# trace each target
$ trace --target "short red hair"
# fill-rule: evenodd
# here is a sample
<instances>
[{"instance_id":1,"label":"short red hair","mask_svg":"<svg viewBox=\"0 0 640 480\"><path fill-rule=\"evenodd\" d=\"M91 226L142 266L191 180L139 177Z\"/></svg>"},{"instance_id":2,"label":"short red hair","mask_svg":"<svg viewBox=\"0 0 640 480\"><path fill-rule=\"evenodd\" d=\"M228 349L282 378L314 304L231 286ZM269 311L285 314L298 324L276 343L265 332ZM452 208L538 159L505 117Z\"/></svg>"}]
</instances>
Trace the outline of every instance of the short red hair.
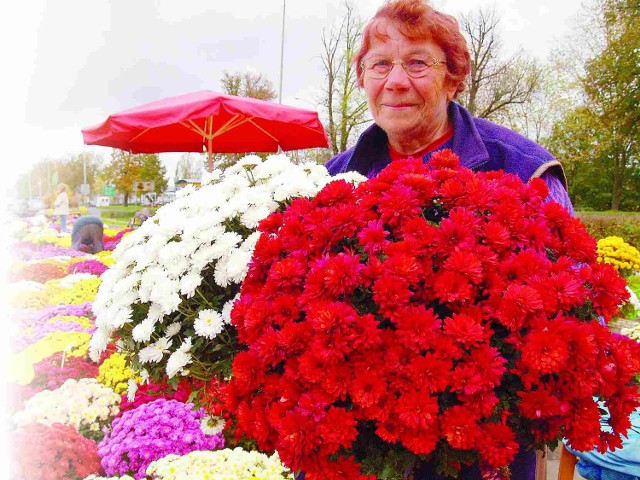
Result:
<instances>
[{"instance_id":1,"label":"short red hair","mask_svg":"<svg viewBox=\"0 0 640 480\"><path fill-rule=\"evenodd\" d=\"M362 36L362 43L360 49L353 59L357 70L359 86L362 86L363 77L362 60L368 52L371 46L371 40L373 36L384 41L385 37L378 29L379 23L384 20L395 23L403 35L412 40L426 40L434 42L446 53L447 82L456 86L456 97L466 89L464 81L470 71L471 66L467 43L459 28L457 20L452 16L436 11L424 0L391 0L384 4L365 27Z\"/></svg>"}]
</instances>

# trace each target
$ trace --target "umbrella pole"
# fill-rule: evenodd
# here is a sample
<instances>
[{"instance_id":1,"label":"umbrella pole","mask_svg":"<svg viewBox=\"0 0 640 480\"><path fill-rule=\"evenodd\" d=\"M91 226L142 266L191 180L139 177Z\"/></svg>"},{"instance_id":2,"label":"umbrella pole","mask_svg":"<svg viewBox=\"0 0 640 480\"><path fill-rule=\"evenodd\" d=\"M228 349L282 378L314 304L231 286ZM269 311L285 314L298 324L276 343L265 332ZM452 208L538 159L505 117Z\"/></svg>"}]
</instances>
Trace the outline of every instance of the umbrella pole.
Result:
<instances>
[{"instance_id":1,"label":"umbrella pole","mask_svg":"<svg viewBox=\"0 0 640 480\"><path fill-rule=\"evenodd\" d=\"M213 117L209 117L209 134L207 138L207 143L208 143L207 147L208 159L208 171L211 172L213 171L213 148L212 143L213 137L211 133L212 129L213 121Z\"/></svg>"}]
</instances>

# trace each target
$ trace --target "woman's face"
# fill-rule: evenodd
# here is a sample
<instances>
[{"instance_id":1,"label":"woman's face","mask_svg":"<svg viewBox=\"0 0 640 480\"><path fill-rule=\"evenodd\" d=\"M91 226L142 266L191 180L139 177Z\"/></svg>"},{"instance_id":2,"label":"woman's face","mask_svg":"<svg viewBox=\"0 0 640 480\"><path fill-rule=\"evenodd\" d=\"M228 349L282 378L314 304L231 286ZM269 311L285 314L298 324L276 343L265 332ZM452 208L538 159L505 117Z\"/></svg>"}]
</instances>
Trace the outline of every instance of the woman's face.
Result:
<instances>
[{"instance_id":1,"label":"woman's face","mask_svg":"<svg viewBox=\"0 0 640 480\"><path fill-rule=\"evenodd\" d=\"M434 66L422 78L413 78L407 75L401 64L397 63L385 79L372 78L367 69L363 70L363 83L367 98L369 109L376 123L387 133L390 143L394 146L427 144L444 134L448 123L447 114L447 104L455 95L456 87L445 82L446 68L444 64ZM431 41L418 41L409 39L402 34L394 23L382 20L377 26L380 33L387 37L384 41L373 36L371 40L371 47L363 60L383 58L395 61L406 60L413 57L432 57L438 60L446 61L443 50Z\"/></svg>"}]
</instances>

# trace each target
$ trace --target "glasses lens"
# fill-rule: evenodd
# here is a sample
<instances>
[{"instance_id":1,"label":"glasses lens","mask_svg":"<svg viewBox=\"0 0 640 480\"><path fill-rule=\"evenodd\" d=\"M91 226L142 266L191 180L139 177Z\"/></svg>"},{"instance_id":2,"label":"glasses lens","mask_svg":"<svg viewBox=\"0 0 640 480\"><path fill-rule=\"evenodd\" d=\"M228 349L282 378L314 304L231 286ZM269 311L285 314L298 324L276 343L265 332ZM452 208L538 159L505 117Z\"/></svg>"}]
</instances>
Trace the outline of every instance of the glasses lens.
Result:
<instances>
[{"instance_id":1,"label":"glasses lens","mask_svg":"<svg viewBox=\"0 0 640 480\"><path fill-rule=\"evenodd\" d=\"M432 58L409 58L401 62L397 61L393 61L386 59L372 59L364 61L362 65L365 71L371 78L382 79L387 77L396 63L400 63L407 75L413 78L419 78L427 75L431 68L440 63L442 63Z\"/></svg>"},{"instance_id":2,"label":"glasses lens","mask_svg":"<svg viewBox=\"0 0 640 480\"><path fill-rule=\"evenodd\" d=\"M393 63L389 60L385 59L376 59L368 61L366 68L370 73L373 78L383 78L387 76L393 67Z\"/></svg>"},{"instance_id":3,"label":"glasses lens","mask_svg":"<svg viewBox=\"0 0 640 480\"><path fill-rule=\"evenodd\" d=\"M430 67L429 61L424 59L418 58L410 58L403 62L403 66L407 74L413 77L420 77L426 74Z\"/></svg>"}]
</instances>

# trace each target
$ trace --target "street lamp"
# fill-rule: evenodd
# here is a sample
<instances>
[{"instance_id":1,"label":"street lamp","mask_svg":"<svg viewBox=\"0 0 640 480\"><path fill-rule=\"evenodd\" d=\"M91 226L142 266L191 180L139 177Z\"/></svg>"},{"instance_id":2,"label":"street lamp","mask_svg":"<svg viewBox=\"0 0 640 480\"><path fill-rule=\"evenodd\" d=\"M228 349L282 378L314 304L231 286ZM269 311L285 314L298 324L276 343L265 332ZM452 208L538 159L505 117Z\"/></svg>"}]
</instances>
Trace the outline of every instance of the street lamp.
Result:
<instances>
[{"instance_id":1,"label":"street lamp","mask_svg":"<svg viewBox=\"0 0 640 480\"><path fill-rule=\"evenodd\" d=\"M283 66L284 44L285 20L286 0L283 0L282 28L281 39L281 49L280 70L279 93L279 103L282 104L282 95L283 73Z\"/></svg>"}]
</instances>

